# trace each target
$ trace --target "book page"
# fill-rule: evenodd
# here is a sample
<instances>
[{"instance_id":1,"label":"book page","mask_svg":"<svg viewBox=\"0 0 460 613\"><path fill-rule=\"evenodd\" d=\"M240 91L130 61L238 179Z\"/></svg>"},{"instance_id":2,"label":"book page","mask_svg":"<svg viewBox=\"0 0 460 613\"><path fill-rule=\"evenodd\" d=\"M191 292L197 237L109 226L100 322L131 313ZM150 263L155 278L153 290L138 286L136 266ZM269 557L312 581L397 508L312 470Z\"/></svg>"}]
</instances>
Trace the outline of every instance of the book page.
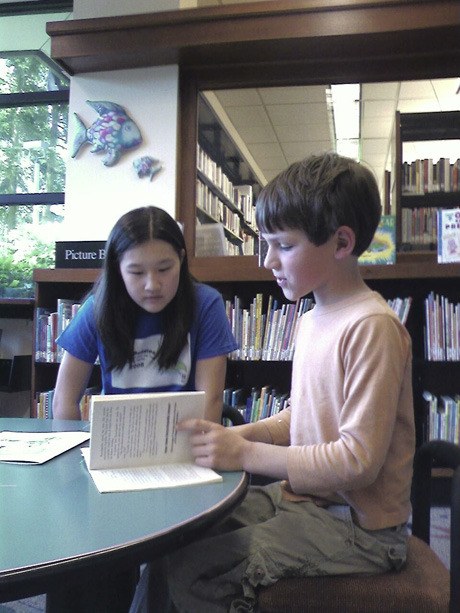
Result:
<instances>
[{"instance_id":1,"label":"book page","mask_svg":"<svg viewBox=\"0 0 460 613\"><path fill-rule=\"evenodd\" d=\"M117 468L126 468L185 462L193 462L189 441L189 434L185 432L176 432L176 424L180 421L191 417L200 418L204 417L205 392L170 392L162 393L92 396L90 457L89 468L94 469Z\"/></svg>"},{"instance_id":2,"label":"book page","mask_svg":"<svg viewBox=\"0 0 460 613\"><path fill-rule=\"evenodd\" d=\"M223 477L211 469L198 466L192 463L179 463L140 467L111 469L89 469L90 474L99 492L104 493L176 487L199 484L221 482ZM81 450L87 465L89 464L89 448Z\"/></svg>"},{"instance_id":3,"label":"book page","mask_svg":"<svg viewBox=\"0 0 460 613\"><path fill-rule=\"evenodd\" d=\"M41 464L88 440L91 435L87 432L74 431L52 432L18 432L2 431L0 434L0 461L5 462L35 464Z\"/></svg>"}]
</instances>

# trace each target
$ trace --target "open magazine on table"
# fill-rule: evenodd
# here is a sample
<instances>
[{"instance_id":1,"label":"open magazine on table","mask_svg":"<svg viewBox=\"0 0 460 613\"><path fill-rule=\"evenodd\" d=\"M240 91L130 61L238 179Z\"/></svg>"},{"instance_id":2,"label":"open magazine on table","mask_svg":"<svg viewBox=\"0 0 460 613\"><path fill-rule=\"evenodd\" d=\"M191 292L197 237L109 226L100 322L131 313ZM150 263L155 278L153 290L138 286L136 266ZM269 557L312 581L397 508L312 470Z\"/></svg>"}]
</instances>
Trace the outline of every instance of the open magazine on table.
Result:
<instances>
[{"instance_id":1,"label":"open magazine on table","mask_svg":"<svg viewBox=\"0 0 460 613\"><path fill-rule=\"evenodd\" d=\"M23 464L36 465L41 464L87 441L90 437L89 432L73 431L33 432L0 431L0 462L5 462Z\"/></svg>"}]
</instances>

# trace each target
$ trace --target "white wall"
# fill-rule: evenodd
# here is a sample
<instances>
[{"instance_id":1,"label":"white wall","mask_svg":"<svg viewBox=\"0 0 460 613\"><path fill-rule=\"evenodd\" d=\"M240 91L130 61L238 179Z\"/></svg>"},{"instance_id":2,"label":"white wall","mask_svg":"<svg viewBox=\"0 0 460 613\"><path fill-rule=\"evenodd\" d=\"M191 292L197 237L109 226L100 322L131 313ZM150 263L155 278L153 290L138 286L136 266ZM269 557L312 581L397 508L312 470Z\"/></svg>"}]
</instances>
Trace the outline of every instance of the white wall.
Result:
<instances>
[{"instance_id":1,"label":"white wall","mask_svg":"<svg viewBox=\"0 0 460 613\"><path fill-rule=\"evenodd\" d=\"M114 102L122 106L138 126L143 137L143 143L137 148L126 151L115 166L107 167L101 162L105 153L90 153L90 146L84 144L74 159L68 157L66 176L66 210L61 240L105 240L116 220L126 211L139 206L156 205L175 215L177 140L178 88L178 66L163 66L141 69L103 72L74 76L71 81L69 113L69 145L74 141L75 129L73 113L77 113L88 128L98 117L97 113L87 104L85 100ZM146 155L160 159L164 168L152 181L147 177L139 178L134 170L133 160Z\"/></svg>"},{"instance_id":2,"label":"white wall","mask_svg":"<svg viewBox=\"0 0 460 613\"><path fill-rule=\"evenodd\" d=\"M75 19L100 17L157 12L169 10L174 10L179 8L179 2L176 0L84 0L74 0L74 9L73 14Z\"/></svg>"},{"instance_id":3,"label":"white wall","mask_svg":"<svg viewBox=\"0 0 460 613\"><path fill-rule=\"evenodd\" d=\"M86 101L109 101L119 104L137 124L143 137L143 142L138 148L126 151L115 166L107 167L102 164L103 153L90 153L90 146L84 145L74 159L68 157L66 172L66 206L65 219L62 231L62 240L106 240L110 229L121 215L130 209L146 205L160 206L175 217L176 201L177 136L178 103L178 66L169 66L91 73L72 77L70 88L69 121L69 146L73 141L75 133L74 113L78 114L88 128L99 117ZM179 8L179 0L110 0L74 0L73 18L88 18L170 10ZM148 177L139 179L133 167L133 161L142 156L150 156L162 161L163 169L151 182Z\"/></svg>"},{"instance_id":4,"label":"white wall","mask_svg":"<svg viewBox=\"0 0 460 613\"><path fill-rule=\"evenodd\" d=\"M16 16L2 16L0 19L0 50L5 51L28 50L42 50L49 55L50 39L46 33L46 23L49 21L62 21L68 19L70 15L69 13L55 13L51 14L24 15Z\"/></svg>"}]
</instances>

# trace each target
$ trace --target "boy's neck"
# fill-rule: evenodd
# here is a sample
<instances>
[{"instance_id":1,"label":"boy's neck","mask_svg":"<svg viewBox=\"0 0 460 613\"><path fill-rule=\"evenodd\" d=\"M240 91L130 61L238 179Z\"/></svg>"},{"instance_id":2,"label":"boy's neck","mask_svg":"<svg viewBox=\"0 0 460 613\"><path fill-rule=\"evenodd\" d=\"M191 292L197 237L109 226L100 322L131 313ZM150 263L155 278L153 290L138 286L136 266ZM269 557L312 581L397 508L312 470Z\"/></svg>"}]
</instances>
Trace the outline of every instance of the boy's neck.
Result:
<instances>
[{"instance_id":1,"label":"boy's neck","mask_svg":"<svg viewBox=\"0 0 460 613\"><path fill-rule=\"evenodd\" d=\"M371 291L362 278L360 270L357 262L354 257L353 260L346 262L342 261L340 266L335 269L335 273L324 287L314 292L315 303L319 306L329 306L365 292Z\"/></svg>"}]
</instances>

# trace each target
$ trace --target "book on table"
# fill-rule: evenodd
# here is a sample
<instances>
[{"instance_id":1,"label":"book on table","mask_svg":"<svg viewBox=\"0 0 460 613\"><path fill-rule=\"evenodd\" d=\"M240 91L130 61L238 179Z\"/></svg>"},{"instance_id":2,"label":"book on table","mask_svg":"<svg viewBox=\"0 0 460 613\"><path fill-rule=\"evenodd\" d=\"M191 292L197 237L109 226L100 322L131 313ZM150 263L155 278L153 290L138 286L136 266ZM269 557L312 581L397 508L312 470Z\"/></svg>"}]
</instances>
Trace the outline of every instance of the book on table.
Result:
<instances>
[{"instance_id":1,"label":"book on table","mask_svg":"<svg viewBox=\"0 0 460 613\"><path fill-rule=\"evenodd\" d=\"M91 435L89 448L82 450L87 466L96 486L100 492L126 491L200 484L223 481L221 475L210 469L196 465L192 456L189 433L176 431L176 424L187 418L204 418L205 392L166 392L119 395L101 395L92 397L90 427Z\"/></svg>"},{"instance_id":2,"label":"book on table","mask_svg":"<svg viewBox=\"0 0 460 613\"><path fill-rule=\"evenodd\" d=\"M90 437L89 432L75 431L30 432L18 431L0 431L0 462L35 465L42 464L59 455L87 441Z\"/></svg>"}]
</instances>

